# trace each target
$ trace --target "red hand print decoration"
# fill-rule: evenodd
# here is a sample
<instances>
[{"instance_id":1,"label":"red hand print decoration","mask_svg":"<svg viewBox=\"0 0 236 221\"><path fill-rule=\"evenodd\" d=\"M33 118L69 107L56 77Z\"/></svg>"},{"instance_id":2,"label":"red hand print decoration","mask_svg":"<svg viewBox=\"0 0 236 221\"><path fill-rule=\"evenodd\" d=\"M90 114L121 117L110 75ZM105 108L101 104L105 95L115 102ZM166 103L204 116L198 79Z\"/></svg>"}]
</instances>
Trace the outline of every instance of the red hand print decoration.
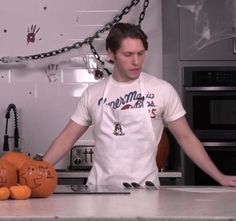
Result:
<instances>
[{"instance_id":1,"label":"red hand print decoration","mask_svg":"<svg viewBox=\"0 0 236 221\"><path fill-rule=\"evenodd\" d=\"M28 32L27 37L27 44L29 44L29 42L34 43L35 41L35 37L38 32L40 29L40 27L37 28L36 25L31 25L31 27L28 27L27 34Z\"/></svg>"}]
</instances>

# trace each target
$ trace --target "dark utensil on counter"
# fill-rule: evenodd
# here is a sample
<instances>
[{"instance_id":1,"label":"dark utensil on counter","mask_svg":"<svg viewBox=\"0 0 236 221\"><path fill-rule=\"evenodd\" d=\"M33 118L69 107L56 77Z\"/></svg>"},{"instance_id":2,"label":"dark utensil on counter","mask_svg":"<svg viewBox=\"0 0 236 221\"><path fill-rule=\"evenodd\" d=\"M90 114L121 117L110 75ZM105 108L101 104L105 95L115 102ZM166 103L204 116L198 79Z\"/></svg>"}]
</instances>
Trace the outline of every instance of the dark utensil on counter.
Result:
<instances>
[{"instance_id":1,"label":"dark utensil on counter","mask_svg":"<svg viewBox=\"0 0 236 221\"><path fill-rule=\"evenodd\" d=\"M140 189L143 187L139 186L141 185L135 182L132 182L131 184L127 182L123 182L123 186L128 189L134 188L136 189Z\"/></svg>"},{"instance_id":2,"label":"dark utensil on counter","mask_svg":"<svg viewBox=\"0 0 236 221\"><path fill-rule=\"evenodd\" d=\"M127 182L123 182L123 186L128 189L134 188L137 189L143 189L143 187L139 184L135 182L132 182L131 184ZM146 181L145 184L146 189L151 190L157 190L157 188L154 183L150 181Z\"/></svg>"},{"instance_id":3,"label":"dark utensil on counter","mask_svg":"<svg viewBox=\"0 0 236 221\"><path fill-rule=\"evenodd\" d=\"M135 182L132 182L131 185L136 189L141 189L143 187L139 186L141 185Z\"/></svg>"},{"instance_id":4,"label":"dark utensil on counter","mask_svg":"<svg viewBox=\"0 0 236 221\"><path fill-rule=\"evenodd\" d=\"M147 189L152 190L157 190L157 188L154 184L154 183L150 181L146 181L145 184Z\"/></svg>"},{"instance_id":5,"label":"dark utensil on counter","mask_svg":"<svg viewBox=\"0 0 236 221\"><path fill-rule=\"evenodd\" d=\"M123 182L123 186L128 189L132 188L132 185L127 182Z\"/></svg>"}]
</instances>

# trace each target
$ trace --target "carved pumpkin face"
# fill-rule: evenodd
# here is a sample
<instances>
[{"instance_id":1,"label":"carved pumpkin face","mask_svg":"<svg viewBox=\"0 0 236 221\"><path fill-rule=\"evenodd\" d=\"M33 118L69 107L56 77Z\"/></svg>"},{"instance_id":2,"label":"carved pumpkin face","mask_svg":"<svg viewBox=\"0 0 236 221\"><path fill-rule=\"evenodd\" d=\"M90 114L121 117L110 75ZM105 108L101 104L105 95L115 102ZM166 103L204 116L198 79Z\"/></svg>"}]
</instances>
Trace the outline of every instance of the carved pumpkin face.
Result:
<instances>
[{"instance_id":1,"label":"carved pumpkin face","mask_svg":"<svg viewBox=\"0 0 236 221\"><path fill-rule=\"evenodd\" d=\"M5 187L9 187L17 184L17 171L15 167L15 166L8 162L2 159L0 159L0 188L1 186Z\"/></svg>"},{"instance_id":2,"label":"carved pumpkin face","mask_svg":"<svg viewBox=\"0 0 236 221\"><path fill-rule=\"evenodd\" d=\"M30 187L31 189L31 197L46 197L50 195L55 190L57 183L57 174L55 170L52 165L45 161L39 160L29 160L20 168L19 173L19 181L21 185L26 185Z\"/></svg>"}]
</instances>

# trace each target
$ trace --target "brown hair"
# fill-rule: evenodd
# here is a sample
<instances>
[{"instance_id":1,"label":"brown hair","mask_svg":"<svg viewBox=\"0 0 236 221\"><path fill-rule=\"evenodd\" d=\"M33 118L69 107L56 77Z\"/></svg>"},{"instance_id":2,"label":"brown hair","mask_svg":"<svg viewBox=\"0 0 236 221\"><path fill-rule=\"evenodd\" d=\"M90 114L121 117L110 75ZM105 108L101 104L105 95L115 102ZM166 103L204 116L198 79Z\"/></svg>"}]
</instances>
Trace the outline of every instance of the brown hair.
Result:
<instances>
[{"instance_id":1,"label":"brown hair","mask_svg":"<svg viewBox=\"0 0 236 221\"><path fill-rule=\"evenodd\" d=\"M145 49L146 50L148 50L148 46L147 37L143 30L140 27L140 26L128 23L116 23L111 29L106 39L106 50L110 49L113 53L117 53L115 52L120 48L121 42L124 39L130 37L128 38L140 39L142 42Z\"/></svg>"}]
</instances>

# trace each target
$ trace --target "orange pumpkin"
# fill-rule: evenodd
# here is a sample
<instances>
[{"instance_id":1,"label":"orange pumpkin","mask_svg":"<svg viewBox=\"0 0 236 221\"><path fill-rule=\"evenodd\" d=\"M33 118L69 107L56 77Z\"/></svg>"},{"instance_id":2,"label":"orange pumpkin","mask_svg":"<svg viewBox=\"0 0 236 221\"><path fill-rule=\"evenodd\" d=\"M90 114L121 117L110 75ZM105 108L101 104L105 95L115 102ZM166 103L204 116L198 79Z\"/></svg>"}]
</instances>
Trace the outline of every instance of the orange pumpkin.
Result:
<instances>
[{"instance_id":1,"label":"orange pumpkin","mask_svg":"<svg viewBox=\"0 0 236 221\"><path fill-rule=\"evenodd\" d=\"M16 186L12 186L9 188L10 192L10 197L11 199L22 200L28 199L31 195L31 189L26 185L14 185Z\"/></svg>"},{"instance_id":2,"label":"orange pumpkin","mask_svg":"<svg viewBox=\"0 0 236 221\"><path fill-rule=\"evenodd\" d=\"M17 171L14 165L0 158L0 187L9 187L17 184Z\"/></svg>"},{"instance_id":3,"label":"orange pumpkin","mask_svg":"<svg viewBox=\"0 0 236 221\"><path fill-rule=\"evenodd\" d=\"M54 192L55 189L57 184L57 175L56 171L53 166L49 163L43 160L42 158L43 157L38 155L37 158L28 161L24 163L24 165L20 168L19 173L19 181L21 185L26 185L30 187L31 189L31 197L47 197Z\"/></svg>"},{"instance_id":4,"label":"orange pumpkin","mask_svg":"<svg viewBox=\"0 0 236 221\"><path fill-rule=\"evenodd\" d=\"M16 151L11 151L6 153L2 156L2 160L3 159L15 165L16 169L19 170L20 168L26 161L32 159L24 153Z\"/></svg>"},{"instance_id":5,"label":"orange pumpkin","mask_svg":"<svg viewBox=\"0 0 236 221\"><path fill-rule=\"evenodd\" d=\"M6 187L0 187L0 200L7 200L9 198L10 194L10 190Z\"/></svg>"},{"instance_id":6,"label":"orange pumpkin","mask_svg":"<svg viewBox=\"0 0 236 221\"><path fill-rule=\"evenodd\" d=\"M156 160L159 171L160 170L164 169L167 163L169 155L170 149L170 144L169 139L167 134L167 130L168 129L164 128L163 131L160 142L159 141L158 147L158 151L156 156Z\"/></svg>"}]
</instances>

